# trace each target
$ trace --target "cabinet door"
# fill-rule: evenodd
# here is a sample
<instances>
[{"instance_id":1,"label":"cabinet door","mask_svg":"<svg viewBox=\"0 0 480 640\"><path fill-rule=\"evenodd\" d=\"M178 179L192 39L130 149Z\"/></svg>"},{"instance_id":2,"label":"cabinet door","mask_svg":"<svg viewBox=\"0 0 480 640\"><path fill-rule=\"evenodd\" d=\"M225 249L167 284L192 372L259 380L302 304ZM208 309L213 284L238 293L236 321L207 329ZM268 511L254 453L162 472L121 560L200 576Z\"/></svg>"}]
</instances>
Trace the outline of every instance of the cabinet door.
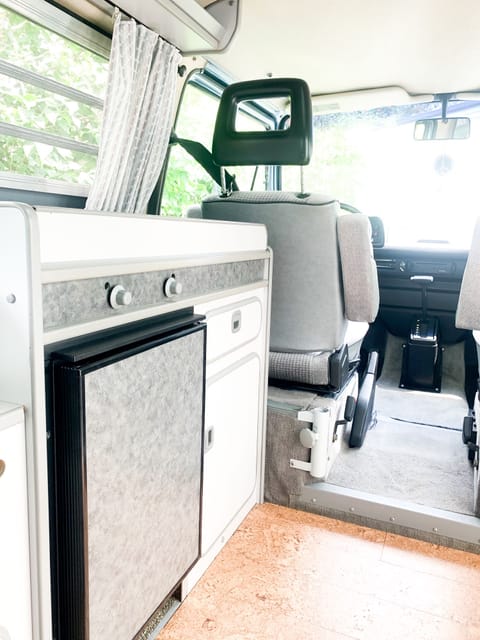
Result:
<instances>
[{"instance_id":1,"label":"cabinet door","mask_svg":"<svg viewBox=\"0 0 480 640\"><path fill-rule=\"evenodd\" d=\"M259 418L259 399L261 379L260 358L255 354L251 354L214 376L207 382L206 404L202 536L202 554L208 550L250 496L255 489L257 470L257 442Z\"/></svg>"},{"instance_id":2,"label":"cabinet door","mask_svg":"<svg viewBox=\"0 0 480 640\"><path fill-rule=\"evenodd\" d=\"M0 638L9 638L26 640L31 637L30 595L29 550L27 504L24 426L22 421L0 431Z\"/></svg>"}]
</instances>

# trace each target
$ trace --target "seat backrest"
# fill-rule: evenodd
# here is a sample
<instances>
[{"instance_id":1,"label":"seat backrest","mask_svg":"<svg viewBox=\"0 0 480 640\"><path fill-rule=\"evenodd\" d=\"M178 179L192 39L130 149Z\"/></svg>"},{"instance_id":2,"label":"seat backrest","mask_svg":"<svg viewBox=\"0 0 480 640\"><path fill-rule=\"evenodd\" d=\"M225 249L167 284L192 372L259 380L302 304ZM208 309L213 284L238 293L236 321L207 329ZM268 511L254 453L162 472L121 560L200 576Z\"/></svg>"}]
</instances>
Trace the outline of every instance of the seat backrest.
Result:
<instances>
[{"instance_id":1,"label":"seat backrest","mask_svg":"<svg viewBox=\"0 0 480 640\"><path fill-rule=\"evenodd\" d=\"M480 218L478 218L473 232L472 241L462 281L456 315L456 319L455 323L457 328L463 329L480 330Z\"/></svg>"},{"instance_id":2,"label":"seat backrest","mask_svg":"<svg viewBox=\"0 0 480 640\"><path fill-rule=\"evenodd\" d=\"M263 223L267 228L269 245L273 251L271 349L275 351L334 351L343 344L349 320L371 322L375 318L378 308L378 286L376 270L372 255L368 217L358 214L343 214L337 201L326 196L311 194L307 195L278 192L237 192L228 197L210 197L202 203L202 217L209 219ZM346 266L342 271L342 260Z\"/></svg>"},{"instance_id":3,"label":"seat backrest","mask_svg":"<svg viewBox=\"0 0 480 640\"><path fill-rule=\"evenodd\" d=\"M471 246L462 280L459 298L457 306L455 324L457 328L472 330L477 352L480 374L480 217L476 222L472 238Z\"/></svg>"}]
</instances>

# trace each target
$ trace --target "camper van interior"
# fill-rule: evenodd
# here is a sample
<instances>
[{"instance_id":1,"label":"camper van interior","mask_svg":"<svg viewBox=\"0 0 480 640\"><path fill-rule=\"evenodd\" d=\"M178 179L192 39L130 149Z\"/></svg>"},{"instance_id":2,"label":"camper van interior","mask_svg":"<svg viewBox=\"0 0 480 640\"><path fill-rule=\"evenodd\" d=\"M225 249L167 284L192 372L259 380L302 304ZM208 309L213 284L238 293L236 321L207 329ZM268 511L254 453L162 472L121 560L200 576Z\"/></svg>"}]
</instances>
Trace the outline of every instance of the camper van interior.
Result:
<instances>
[{"instance_id":1,"label":"camper van interior","mask_svg":"<svg viewBox=\"0 0 480 640\"><path fill-rule=\"evenodd\" d=\"M480 535L480 482L476 416L479 412L480 301L480 215L477 190L480 141L480 4L472 0L445 1L323 0L0 0L0 640L286 640L479 639Z\"/></svg>"}]
</instances>

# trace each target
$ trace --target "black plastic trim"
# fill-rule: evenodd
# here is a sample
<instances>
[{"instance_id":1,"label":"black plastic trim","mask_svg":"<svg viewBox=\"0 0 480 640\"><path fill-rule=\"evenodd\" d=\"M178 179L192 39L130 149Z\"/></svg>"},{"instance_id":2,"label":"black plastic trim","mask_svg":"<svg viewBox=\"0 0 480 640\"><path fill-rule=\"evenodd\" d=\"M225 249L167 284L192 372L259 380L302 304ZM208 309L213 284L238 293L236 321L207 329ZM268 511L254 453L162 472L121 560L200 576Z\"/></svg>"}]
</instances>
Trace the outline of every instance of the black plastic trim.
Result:
<instances>
[{"instance_id":1,"label":"black plastic trim","mask_svg":"<svg viewBox=\"0 0 480 640\"><path fill-rule=\"evenodd\" d=\"M380 292L380 308L378 318L383 322L390 333L406 338L408 337L412 316L418 316L422 311L422 293L419 284L410 280L412 275L433 275L435 281L427 286L427 313L438 317L443 344L452 344L465 338L466 332L455 328L455 317L462 278L468 254L468 250L455 250L426 247L416 248L384 247L373 251L376 260ZM438 269L442 264L445 269Z\"/></svg>"},{"instance_id":2,"label":"black plastic trim","mask_svg":"<svg viewBox=\"0 0 480 640\"><path fill-rule=\"evenodd\" d=\"M370 352L365 374L359 389L354 417L350 433L349 444L350 448L358 448L363 445L368 429L372 422L373 416L376 382L376 378L378 363L378 352Z\"/></svg>"}]
</instances>

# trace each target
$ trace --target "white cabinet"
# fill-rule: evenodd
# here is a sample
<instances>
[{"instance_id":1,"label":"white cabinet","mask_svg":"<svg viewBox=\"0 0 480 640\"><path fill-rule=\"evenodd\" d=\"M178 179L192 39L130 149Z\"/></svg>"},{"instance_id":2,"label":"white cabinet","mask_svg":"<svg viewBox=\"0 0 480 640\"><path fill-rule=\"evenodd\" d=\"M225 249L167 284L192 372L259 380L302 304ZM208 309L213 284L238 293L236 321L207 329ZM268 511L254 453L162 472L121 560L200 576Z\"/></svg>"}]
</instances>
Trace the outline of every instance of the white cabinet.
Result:
<instances>
[{"instance_id":1,"label":"white cabinet","mask_svg":"<svg viewBox=\"0 0 480 640\"><path fill-rule=\"evenodd\" d=\"M195 312L205 314L207 319L207 350L204 465L202 519L202 555L216 553L238 525L248 509L261 499L262 474L261 459L264 414L266 330L267 318L267 287L264 285L242 294L225 297L195 308Z\"/></svg>"},{"instance_id":2,"label":"white cabinet","mask_svg":"<svg viewBox=\"0 0 480 640\"><path fill-rule=\"evenodd\" d=\"M256 482L259 397L261 378L261 363L257 354L250 354L207 382L205 422L205 444L203 501L202 554L208 550L254 491Z\"/></svg>"},{"instance_id":3,"label":"white cabinet","mask_svg":"<svg viewBox=\"0 0 480 640\"><path fill-rule=\"evenodd\" d=\"M12 410L0 409L1 458L6 460L6 471L0 478L0 640L52 640L51 570L49 500L49 465L46 436L47 410L45 399L45 354L53 344L104 330L113 333L117 327L169 313L179 313L192 306L211 317L213 335L207 373L213 399L219 393L226 406L234 409L241 376L258 376L258 414L249 422L255 411L242 407L249 424L245 434L256 431L256 448L251 447L252 435L233 448L246 447L242 464L248 466L247 480L232 488L233 508L225 517L206 503L210 513L203 524L212 539L223 528L204 562L194 566L198 576L254 503L261 498L261 467L265 369L265 331L270 275L266 228L262 225L94 212L75 213L70 210L0 203L0 271L6 294L14 293L16 304L0 303L0 383L3 399L25 406L25 422L6 426L1 414ZM206 473L213 487L228 475L233 449L224 444L234 436L218 427L218 444L229 452L218 454L213 449L205 455ZM132 305L117 310L107 306L105 284L121 284L125 279L135 286ZM167 300L162 289L166 277L182 272L183 293ZM231 316L225 307L240 304L241 317L229 317L230 329L215 315L220 309ZM231 384L215 388L214 376L228 370L232 373L216 378L230 377ZM29 531L27 525L25 465L25 434L27 453ZM241 367L240 360L258 354L260 366L252 360ZM219 7L229 3L214 3L211 17L218 16ZM218 421L212 404L208 405L210 413ZM240 433L239 421L233 432ZM217 408L220 418L225 409Z\"/></svg>"},{"instance_id":4,"label":"white cabinet","mask_svg":"<svg viewBox=\"0 0 480 640\"><path fill-rule=\"evenodd\" d=\"M0 402L0 640L27 640L32 638L31 619L29 551L25 446L24 420L22 408Z\"/></svg>"}]
</instances>

